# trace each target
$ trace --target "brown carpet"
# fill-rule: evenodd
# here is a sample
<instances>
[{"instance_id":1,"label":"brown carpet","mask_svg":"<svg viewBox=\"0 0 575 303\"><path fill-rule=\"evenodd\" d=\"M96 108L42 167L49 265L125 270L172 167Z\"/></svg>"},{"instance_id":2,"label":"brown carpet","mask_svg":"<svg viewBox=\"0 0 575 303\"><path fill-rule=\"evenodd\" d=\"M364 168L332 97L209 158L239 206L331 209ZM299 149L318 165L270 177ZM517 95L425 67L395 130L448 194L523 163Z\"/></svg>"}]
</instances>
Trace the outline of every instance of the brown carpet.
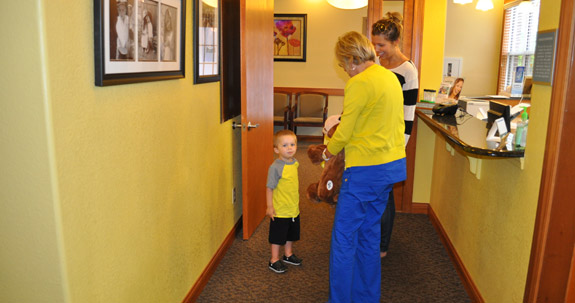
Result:
<instances>
[{"instance_id":1,"label":"brown carpet","mask_svg":"<svg viewBox=\"0 0 575 303\"><path fill-rule=\"evenodd\" d=\"M294 252L304 260L301 266L288 266L288 272L281 274L274 273L267 267L270 256L270 246L267 240L269 224L269 219L264 219L251 238L245 242L240 232L196 302L281 302L285 303L314 302L327 302L329 282L329 252L331 229L335 210L325 203L315 204L305 199L305 189L318 179L321 169L310 162L306 154L309 143L300 142L297 158L300 163L299 174L300 186L301 240L294 244ZM450 303L471 302L434 228L426 215L397 213L388 256L382 260L382 302L401 302L412 303L417 302Z\"/></svg>"}]
</instances>

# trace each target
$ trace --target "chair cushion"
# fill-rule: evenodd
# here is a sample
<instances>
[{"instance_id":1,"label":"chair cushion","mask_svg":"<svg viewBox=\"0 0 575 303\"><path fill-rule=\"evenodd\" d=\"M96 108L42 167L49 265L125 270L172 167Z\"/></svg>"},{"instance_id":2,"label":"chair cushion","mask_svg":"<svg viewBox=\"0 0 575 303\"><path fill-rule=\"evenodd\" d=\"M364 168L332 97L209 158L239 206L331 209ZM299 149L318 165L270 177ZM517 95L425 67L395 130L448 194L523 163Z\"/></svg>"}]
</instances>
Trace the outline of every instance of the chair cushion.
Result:
<instances>
[{"instance_id":1,"label":"chair cushion","mask_svg":"<svg viewBox=\"0 0 575 303\"><path fill-rule=\"evenodd\" d=\"M289 102L288 95L280 93L274 93L274 115L277 116L283 115L284 112L286 107L289 107Z\"/></svg>"},{"instance_id":2,"label":"chair cushion","mask_svg":"<svg viewBox=\"0 0 575 303\"><path fill-rule=\"evenodd\" d=\"M299 117L294 119L294 122L299 123L315 123L319 124L323 126L323 118L305 117Z\"/></svg>"},{"instance_id":3,"label":"chair cushion","mask_svg":"<svg viewBox=\"0 0 575 303\"><path fill-rule=\"evenodd\" d=\"M325 101L324 97L321 95L305 94L301 94L298 103L298 112L297 117L323 117L323 113L324 109Z\"/></svg>"}]
</instances>

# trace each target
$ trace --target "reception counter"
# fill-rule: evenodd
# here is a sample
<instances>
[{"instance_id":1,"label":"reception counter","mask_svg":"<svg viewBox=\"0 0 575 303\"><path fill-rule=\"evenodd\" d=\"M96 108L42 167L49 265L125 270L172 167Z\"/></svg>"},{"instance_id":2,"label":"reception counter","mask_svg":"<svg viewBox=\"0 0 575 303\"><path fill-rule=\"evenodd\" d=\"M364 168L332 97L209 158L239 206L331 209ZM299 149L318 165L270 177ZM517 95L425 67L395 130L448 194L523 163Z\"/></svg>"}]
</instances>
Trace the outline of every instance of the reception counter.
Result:
<instances>
[{"instance_id":1,"label":"reception counter","mask_svg":"<svg viewBox=\"0 0 575 303\"><path fill-rule=\"evenodd\" d=\"M449 144L446 148L452 153L454 152L451 146L458 148L464 152L469 160L471 172L479 179L481 176L481 159L486 158L515 158L519 159L521 167L523 167L523 158L525 153L524 149L518 149L506 150L504 146L500 148L498 143L487 141L487 136L489 129L487 129L487 122L476 118L466 113L459 111L454 115L446 116L440 116L433 114L432 110L419 108L416 111L416 115L422 120L434 131L442 135Z\"/></svg>"},{"instance_id":2,"label":"reception counter","mask_svg":"<svg viewBox=\"0 0 575 303\"><path fill-rule=\"evenodd\" d=\"M439 131L448 141L452 142L464 151L468 153L482 156L499 157L524 157L524 150L510 150L490 148L486 139L488 131L486 127L486 122L478 119L468 114L458 112L452 116L441 116L435 115L430 111L417 109L416 114L433 129Z\"/></svg>"}]
</instances>

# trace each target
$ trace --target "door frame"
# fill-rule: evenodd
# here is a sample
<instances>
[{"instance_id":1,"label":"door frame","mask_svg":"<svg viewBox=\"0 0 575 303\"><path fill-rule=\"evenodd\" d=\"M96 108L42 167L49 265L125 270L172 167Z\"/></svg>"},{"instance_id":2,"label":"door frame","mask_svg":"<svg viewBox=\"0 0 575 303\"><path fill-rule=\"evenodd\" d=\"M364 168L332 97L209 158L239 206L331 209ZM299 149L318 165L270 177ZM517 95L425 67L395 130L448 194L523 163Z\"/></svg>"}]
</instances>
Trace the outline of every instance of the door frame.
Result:
<instances>
[{"instance_id":1,"label":"door frame","mask_svg":"<svg viewBox=\"0 0 575 303\"><path fill-rule=\"evenodd\" d=\"M574 275L575 243L575 212L572 201L575 196L575 189L572 185L575 162L573 158L575 141L572 134L575 133L575 99L571 96L575 95L575 47L574 43L575 27L575 8L572 0L563 0L560 9L560 17L557 40L557 50L548 126L542 177L535 223L531 254L523 302L573 302L573 290L569 289L569 280L573 284Z\"/></svg>"},{"instance_id":2,"label":"door frame","mask_svg":"<svg viewBox=\"0 0 575 303\"><path fill-rule=\"evenodd\" d=\"M403 53L412 60L418 71L418 77L420 80L421 66L423 25L424 17L424 0L404 0L404 5L403 18L404 22L403 43ZM406 158L407 178L405 181L398 183L394 186L394 194L397 212L416 213L423 213L427 214L427 207L421 207L413 204L413 195L415 162L417 117L415 117L412 132L409 142L406 147ZM367 23L372 24L383 17L383 0L368 0L368 12ZM371 31L368 31L368 38L371 38Z\"/></svg>"}]
</instances>

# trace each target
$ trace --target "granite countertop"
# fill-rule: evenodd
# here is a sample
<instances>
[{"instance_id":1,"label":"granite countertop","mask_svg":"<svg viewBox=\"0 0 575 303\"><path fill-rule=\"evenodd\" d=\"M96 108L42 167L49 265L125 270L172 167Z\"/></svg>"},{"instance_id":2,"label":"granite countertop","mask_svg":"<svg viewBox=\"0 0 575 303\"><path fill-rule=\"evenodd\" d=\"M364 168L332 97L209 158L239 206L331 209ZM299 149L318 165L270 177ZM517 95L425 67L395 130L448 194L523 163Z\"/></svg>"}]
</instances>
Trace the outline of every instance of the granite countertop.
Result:
<instances>
[{"instance_id":1,"label":"granite countertop","mask_svg":"<svg viewBox=\"0 0 575 303\"><path fill-rule=\"evenodd\" d=\"M524 157L524 149L518 150L506 150L504 145L502 149L498 149L499 143L489 142L486 140L489 129L487 129L487 122L476 118L464 111L458 110L455 115L443 116L435 115L431 110L418 108L415 114L419 117L434 130L438 131L449 141L460 147L464 151L468 153L481 156L496 157Z\"/></svg>"}]
</instances>

